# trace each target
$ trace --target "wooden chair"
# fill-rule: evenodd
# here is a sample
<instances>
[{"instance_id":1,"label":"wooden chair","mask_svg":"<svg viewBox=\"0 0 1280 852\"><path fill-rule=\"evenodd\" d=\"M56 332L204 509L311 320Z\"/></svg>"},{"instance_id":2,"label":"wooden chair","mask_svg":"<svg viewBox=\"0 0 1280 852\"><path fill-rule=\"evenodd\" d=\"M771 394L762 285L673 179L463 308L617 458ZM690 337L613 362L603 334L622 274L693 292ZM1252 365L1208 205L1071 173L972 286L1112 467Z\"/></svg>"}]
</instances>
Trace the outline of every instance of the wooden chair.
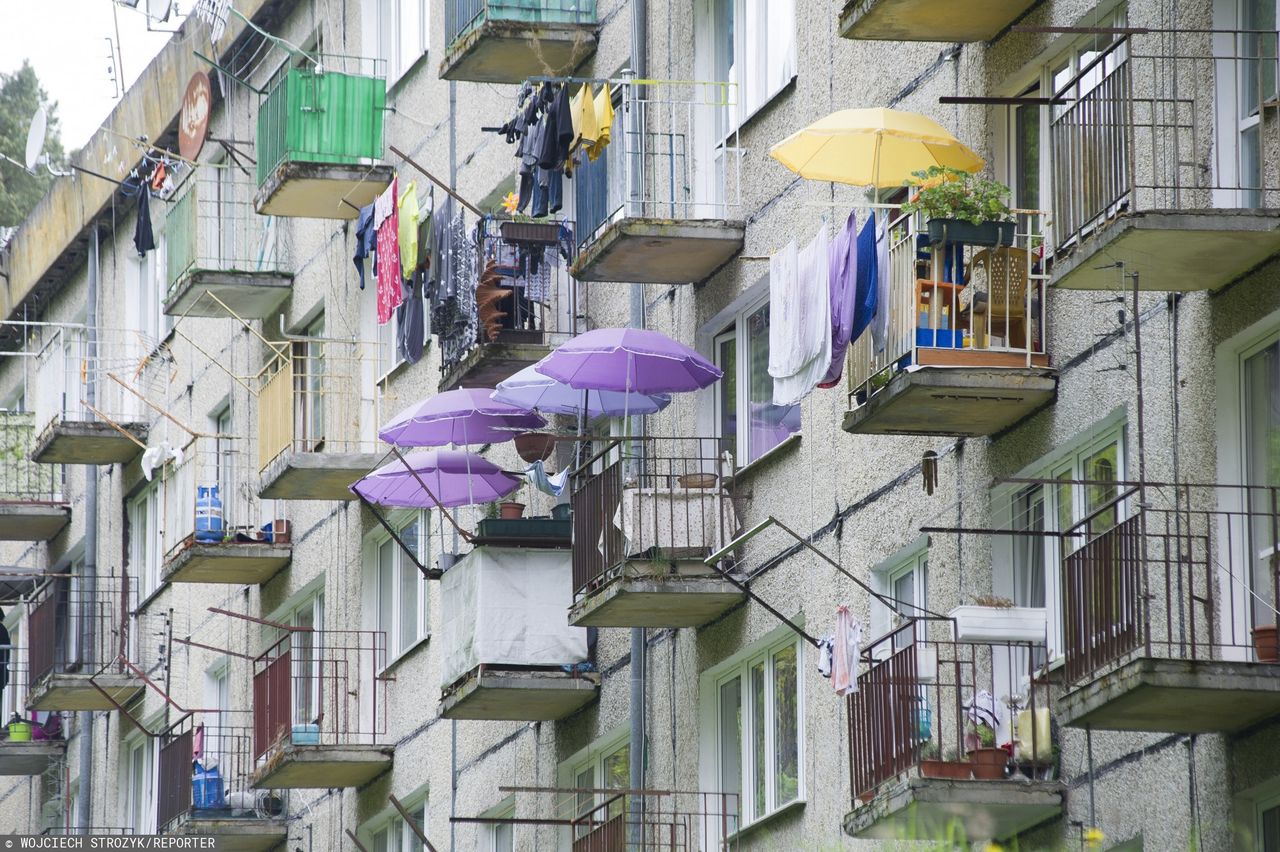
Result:
<instances>
[{"instance_id":1,"label":"wooden chair","mask_svg":"<svg viewBox=\"0 0 1280 852\"><path fill-rule=\"evenodd\" d=\"M975 348L988 349L990 336L1001 337L1010 348L1025 348L1027 340L1027 293L1029 262L1028 253L1025 249L1010 247L999 247L994 249L984 249L974 254L970 263L968 289L972 291L970 308L974 319ZM979 285L984 288L983 293L974 288Z\"/></svg>"}]
</instances>

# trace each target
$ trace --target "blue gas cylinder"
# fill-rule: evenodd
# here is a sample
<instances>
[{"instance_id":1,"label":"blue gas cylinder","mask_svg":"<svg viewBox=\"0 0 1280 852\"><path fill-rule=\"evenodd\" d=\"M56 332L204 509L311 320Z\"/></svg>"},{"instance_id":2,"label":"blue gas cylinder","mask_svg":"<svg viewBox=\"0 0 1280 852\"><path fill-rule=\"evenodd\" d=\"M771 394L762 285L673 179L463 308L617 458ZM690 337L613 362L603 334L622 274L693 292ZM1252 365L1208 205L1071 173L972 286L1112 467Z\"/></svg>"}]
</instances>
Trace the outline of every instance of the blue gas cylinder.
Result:
<instances>
[{"instance_id":1,"label":"blue gas cylinder","mask_svg":"<svg viewBox=\"0 0 1280 852\"><path fill-rule=\"evenodd\" d=\"M218 486L197 486L195 522L195 538L197 542L209 543L220 542L224 537L223 509Z\"/></svg>"}]
</instances>

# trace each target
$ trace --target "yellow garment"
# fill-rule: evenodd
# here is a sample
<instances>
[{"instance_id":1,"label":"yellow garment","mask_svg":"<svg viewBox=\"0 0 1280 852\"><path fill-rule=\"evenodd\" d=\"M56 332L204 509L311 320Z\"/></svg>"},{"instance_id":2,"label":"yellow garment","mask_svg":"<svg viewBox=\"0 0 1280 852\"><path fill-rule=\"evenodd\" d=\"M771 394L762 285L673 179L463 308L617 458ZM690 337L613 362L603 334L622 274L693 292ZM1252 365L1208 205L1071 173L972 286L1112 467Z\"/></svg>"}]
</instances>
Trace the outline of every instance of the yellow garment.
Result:
<instances>
[{"instance_id":1,"label":"yellow garment","mask_svg":"<svg viewBox=\"0 0 1280 852\"><path fill-rule=\"evenodd\" d=\"M412 181L398 199L398 238L402 275L407 278L418 265L418 237L420 209L416 194L416 184Z\"/></svg>"},{"instance_id":2,"label":"yellow garment","mask_svg":"<svg viewBox=\"0 0 1280 852\"><path fill-rule=\"evenodd\" d=\"M611 135L611 125L614 119L614 112L610 87L606 80L600 93L597 94L594 100L594 109L597 127L597 138L594 144L588 146L587 153L591 161L597 160L609 144Z\"/></svg>"},{"instance_id":3,"label":"yellow garment","mask_svg":"<svg viewBox=\"0 0 1280 852\"><path fill-rule=\"evenodd\" d=\"M570 146L570 152L576 151L580 145L588 148L596 143L598 135L598 128L595 106L590 83L584 83L577 93L571 100L571 113L574 130L574 139Z\"/></svg>"},{"instance_id":4,"label":"yellow garment","mask_svg":"<svg viewBox=\"0 0 1280 852\"><path fill-rule=\"evenodd\" d=\"M974 173L983 169L984 160L935 122L919 114L883 108L837 110L770 148L769 155L805 179L839 182L859 186L896 187L907 183L915 172L937 165Z\"/></svg>"},{"instance_id":5,"label":"yellow garment","mask_svg":"<svg viewBox=\"0 0 1280 852\"><path fill-rule=\"evenodd\" d=\"M1050 713L1047 708L1036 708L1034 713L1029 709L1021 710L1017 717L1016 758L1025 762L1048 762L1052 757L1052 735Z\"/></svg>"}]
</instances>

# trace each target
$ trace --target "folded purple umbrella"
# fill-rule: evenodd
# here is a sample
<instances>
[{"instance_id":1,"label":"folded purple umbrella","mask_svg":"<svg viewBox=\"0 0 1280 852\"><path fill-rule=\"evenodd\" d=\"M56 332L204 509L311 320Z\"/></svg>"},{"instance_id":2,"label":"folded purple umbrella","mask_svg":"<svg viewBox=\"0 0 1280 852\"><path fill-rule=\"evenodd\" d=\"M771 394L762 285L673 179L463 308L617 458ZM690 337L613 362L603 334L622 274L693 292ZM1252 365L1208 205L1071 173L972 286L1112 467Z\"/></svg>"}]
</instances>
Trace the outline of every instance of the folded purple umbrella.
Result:
<instances>
[{"instance_id":1,"label":"folded purple umbrella","mask_svg":"<svg viewBox=\"0 0 1280 852\"><path fill-rule=\"evenodd\" d=\"M485 503L500 499L514 492L522 482L520 478L504 471L482 456L458 450L432 449L412 452L387 464L368 474L350 486L352 492L370 502L382 506L417 508L453 507Z\"/></svg>"},{"instance_id":2,"label":"folded purple umbrella","mask_svg":"<svg viewBox=\"0 0 1280 852\"><path fill-rule=\"evenodd\" d=\"M579 390L602 390L654 394L696 390L710 385L722 377L722 371L698 353L656 331L632 328L595 329L572 338L534 366L537 371Z\"/></svg>"},{"instance_id":3,"label":"folded purple umbrella","mask_svg":"<svg viewBox=\"0 0 1280 852\"><path fill-rule=\"evenodd\" d=\"M524 409L490 398L491 389L470 388L451 390L428 398L405 409L380 430L379 437L386 442L401 446L434 446L497 443L513 439L517 433L543 428L548 424L541 416Z\"/></svg>"}]
</instances>

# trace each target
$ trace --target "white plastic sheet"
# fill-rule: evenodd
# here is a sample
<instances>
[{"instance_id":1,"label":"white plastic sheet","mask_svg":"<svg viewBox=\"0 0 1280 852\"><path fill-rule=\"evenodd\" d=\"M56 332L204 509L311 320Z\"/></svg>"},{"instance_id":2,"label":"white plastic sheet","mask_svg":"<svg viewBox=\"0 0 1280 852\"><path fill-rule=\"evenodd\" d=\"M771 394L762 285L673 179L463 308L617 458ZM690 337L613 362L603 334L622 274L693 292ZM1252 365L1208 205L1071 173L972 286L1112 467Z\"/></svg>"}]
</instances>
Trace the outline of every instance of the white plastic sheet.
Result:
<instances>
[{"instance_id":1,"label":"white plastic sheet","mask_svg":"<svg viewBox=\"0 0 1280 852\"><path fill-rule=\"evenodd\" d=\"M445 573L441 581L444 650L443 683L446 687L480 664L550 666L581 662L587 659L586 629L569 626L567 613L572 597L571 551L491 547L476 547Z\"/></svg>"}]
</instances>

